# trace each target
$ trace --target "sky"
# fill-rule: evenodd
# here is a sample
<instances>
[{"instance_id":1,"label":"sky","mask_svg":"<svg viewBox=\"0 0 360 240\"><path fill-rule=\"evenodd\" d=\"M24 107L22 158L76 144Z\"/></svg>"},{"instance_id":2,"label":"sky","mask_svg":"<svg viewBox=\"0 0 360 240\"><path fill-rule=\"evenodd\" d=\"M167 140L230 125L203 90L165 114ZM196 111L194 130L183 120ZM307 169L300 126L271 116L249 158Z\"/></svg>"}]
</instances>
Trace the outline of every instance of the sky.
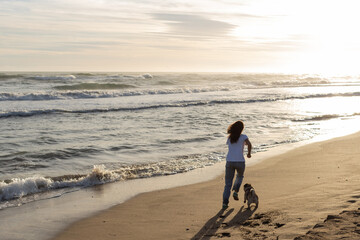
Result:
<instances>
[{"instance_id":1,"label":"sky","mask_svg":"<svg viewBox=\"0 0 360 240\"><path fill-rule=\"evenodd\" d=\"M357 27L360 22L360 1L354 0L163 0L0 0L0 71L70 71L155 72L280 72L325 73L358 73L358 62L360 62L360 32Z\"/></svg>"}]
</instances>

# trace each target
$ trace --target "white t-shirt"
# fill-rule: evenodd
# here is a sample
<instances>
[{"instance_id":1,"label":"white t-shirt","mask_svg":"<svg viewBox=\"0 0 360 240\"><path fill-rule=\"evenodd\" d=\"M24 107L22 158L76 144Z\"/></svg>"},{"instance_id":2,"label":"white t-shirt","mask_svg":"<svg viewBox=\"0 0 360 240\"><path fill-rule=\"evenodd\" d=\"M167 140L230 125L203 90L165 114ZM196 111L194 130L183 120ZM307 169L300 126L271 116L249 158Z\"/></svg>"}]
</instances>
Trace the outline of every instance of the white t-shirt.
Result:
<instances>
[{"instance_id":1,"label":"white t-shirt","mask_svg":"<svg viewBox=\"0 0 360 240\"><path fill-rule=\"evenodd\" d=\"M226 161L233 162L245 162L245 157L244 159L243 152L246 138L247 140L248 138L246 135L242 134L241 134L237 142L235 143L231 143L229 137L227 140L228 149L228 153L226 157Z\"/></svg>"}]
</instances>

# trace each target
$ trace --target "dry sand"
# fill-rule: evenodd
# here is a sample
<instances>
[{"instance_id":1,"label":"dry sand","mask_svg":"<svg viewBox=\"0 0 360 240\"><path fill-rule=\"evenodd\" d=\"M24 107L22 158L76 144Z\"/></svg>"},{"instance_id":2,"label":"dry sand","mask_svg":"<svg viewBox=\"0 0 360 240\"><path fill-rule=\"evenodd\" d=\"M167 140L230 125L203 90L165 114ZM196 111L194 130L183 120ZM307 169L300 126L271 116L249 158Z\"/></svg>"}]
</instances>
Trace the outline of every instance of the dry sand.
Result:
<instances>
[{"instance_id":1,"label":"dry sand","mask_svg":"<svg viewBox=\"0 0 360 240\"><path fill-rule=\"evenodd\" d=\"M360 200L360 132L352 135L307 145L278 156L267 159L259 164L246 168L244 182L249 182L254 186L260 199L260 205L258 209L248 209L243 204L241 196L240 201L230 200L229 208L225 211L221 210L224 181L223 176L207 182L169 189L141 194L126 202L105 211L95 216L80 221L72 225L57 236L55 240L128 239L215 239L219 238L232 239L305 239L360 239L360 218L359 214Z\"/></svg>"}]
</instances>

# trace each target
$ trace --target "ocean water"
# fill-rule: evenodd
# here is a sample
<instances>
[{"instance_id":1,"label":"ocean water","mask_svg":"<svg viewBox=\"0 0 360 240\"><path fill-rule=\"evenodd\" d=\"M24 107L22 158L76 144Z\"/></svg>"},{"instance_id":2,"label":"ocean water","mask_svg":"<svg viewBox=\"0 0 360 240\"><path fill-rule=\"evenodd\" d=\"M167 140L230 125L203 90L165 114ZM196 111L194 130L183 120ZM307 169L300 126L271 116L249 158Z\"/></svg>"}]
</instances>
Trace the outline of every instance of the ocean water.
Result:
<instances>
[{"instance_id":1,"label":"ocean water","mask_svg":"<svg viewBox=\"0 0 360 240\"><path fill-rule=\"evenodd\" d=\"M248 135L254 147L254 159L257 152L264 152L274 147L308 140L318 137L360 131L360 76L329 76L300 74L294 75L288 74L152 73L0 73L0 209L11 207L95 185L138 178L144 178L181 173L212 165L225 159L226 149L226 130L229 124L237 120L243 120L245 124L244 133Z\"/></svg>"}]
</instances>

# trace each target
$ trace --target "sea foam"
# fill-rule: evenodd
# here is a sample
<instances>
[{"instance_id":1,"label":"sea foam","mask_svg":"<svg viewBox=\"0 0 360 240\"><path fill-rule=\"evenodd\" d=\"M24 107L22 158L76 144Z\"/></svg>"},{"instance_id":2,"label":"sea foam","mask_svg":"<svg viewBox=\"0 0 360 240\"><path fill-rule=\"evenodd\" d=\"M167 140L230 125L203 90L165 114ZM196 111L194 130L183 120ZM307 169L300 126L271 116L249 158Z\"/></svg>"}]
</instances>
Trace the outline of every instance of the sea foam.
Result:
<instances>
[{"instance_id":1,"label":"sea foam","mask_svg":"<svg viewBox=\"0 0 360 240\"><path fill-rule=\"evenodd\" d=\"M92 90L86 88L82 90L76 89L81 85L67 85L55 87L60 91L41 92L27 93L0 93L0 101L45 101L49 100L70 99L77 99L100 98L110 98L134 96L149 95L160 95L190 93L214 92L219 91L229 91L229 87L215 87L193 88L162 89L133 90L129 90L126 88L132 88L132 85L122 85L116 84L115 87L111 84L109 89L101 89L101 86L110 86L108 85L98 84L95 86L99 86L99 89L95 88ZM110 91L113 90L118 90L120 89L127 89L120 91Z\"/></svg>"},{"instance_id":2,"label":"sea foam","mask_svg":"<svg viewBox=\"0 0 360 240\"><path fill-rule=\"evenodd\" d=\"M191 157L180 158L168 161L133 165L126 165L112 170L106 169L105 165L94 165L92 170L89 174L71 175L67 175L55 177L49 177L37 176L25 178L16 178L4 181L0 181L0 201L7 201L22 198L33 194L46 192L48 191L67 188L82 188L117 181L141 178L147 178L157 176L164 176L187 172L194 169L201 168L212 165L217 162L223 160L223 153L213 153L212 155L206 156L195 155ZM26 198L23 202L17 200L17 204L26 203ZM0 203L0 210L2 207Z\"/></svg>"},{"instance_id":3,"label":"sea foam","mask_svg":"<svg viewBox=\"0 0 360 240\"><path fill-rule=\"evenodd\" d=\"M35 76L31 76L27 77L28 79L37 80L45 81L52 80L71 80L76 79L76 76L72 75L37 75Z\"/></svg>"},{"instance_id":4,"label":"sea foam","mask_svg":"<svg viewBox=\"0 0 360 240\"><path fill-rule=\"evenodd\" d=\"M30 177L22 179L20 178L15 178L10 180L4 181L0 181L0 201L2 201L20 198L28 195L47 191L61 188L82 187L87 187L117 180L122 179L117 173L106 170L103 165L95 165L93 169L90 174L86 175L72 175L53 178L40 176L36 177Z\"/></svg>"}]
</instances>

